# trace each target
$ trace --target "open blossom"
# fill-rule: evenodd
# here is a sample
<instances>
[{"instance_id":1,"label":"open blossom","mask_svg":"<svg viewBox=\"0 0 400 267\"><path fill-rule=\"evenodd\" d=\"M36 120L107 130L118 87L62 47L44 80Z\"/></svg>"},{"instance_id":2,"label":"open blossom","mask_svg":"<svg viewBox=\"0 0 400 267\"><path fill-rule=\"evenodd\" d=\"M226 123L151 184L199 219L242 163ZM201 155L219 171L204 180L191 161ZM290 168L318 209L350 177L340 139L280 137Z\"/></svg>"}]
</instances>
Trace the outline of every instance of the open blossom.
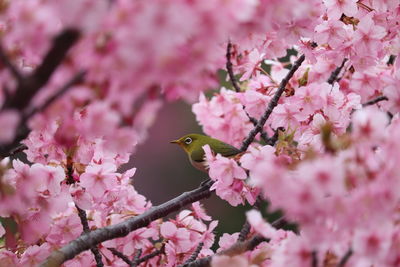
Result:
<instances>
[{"instance_id":1,"label":"open blossom","mask_svg":"<svg viewBox=\"0 0 400 267\"><path fill-rule=\"evenodd\" d=\"M13 140L14 136L15 136L16 130L20 120L20 115L17 111L13 110L5 110L7 111L2 111L0 114L0 125L2 129L1 133L0 134L0 143L7 143Z\"/></svg>"},{"instance_id":2,"label":"open blossom","mask_svg":"<svg viewBox=\"0 0 400 267\"><path fill-rule=\"evenodd\" d=\"M235 206L244 203L244 198L248 200L251 204L255 202L255 197L253 197L259 193L257 191L253 191L249 186L245 184L243 180L247 178L247 175L244 169L240 167L234 159L227 158L222 156L218 154L214 156L208 144L203 147L205 153L205 157L207 161L209 168L209 175L211 179L215 181L210 190L215 190L217 195L223 199L227 200L231 205Z\"/></svg>"},{"instance_id":3,"label":"open blossom","mask_svg":"<svg viewBox=\"0 0 400 267\"><path fill-rule=\"evenodd\" d=\"M192 243L191 243L189 238L190 234L186 229L182 228L178 228L171 222L166 222L162 224L160 229L161 235L170 240L177 246L177 250L181 252L186 252L192 247Z\"/></svg>"},{"instance_id":4,"label":"open blossom","mask_svg":"<svg viewBox=\"0 0 400 267\"><path fill-rule=\"evenodd\" d=\"M256 49L255 49L251 51L248 56L248 61L242 65L243 70L245 71L241 78L239 79L242 80L240 81L249 79L250 77L256 74L261 63L264 58L265 54L261 53Z\"/></svg>"},{"instance_id":5,"label":"open blossom","mask_svg":"<svg viewBox=\"0 0 400 267\"><path fill-rule=\"evenodd\" d=\"M345 14L346 16L350 16L350 17L355 15L357 11L357 1L355 0L324 0L324 3L328 9L327 12L332 20L339 19L342 14Z\"/></svg>"},{"instance_id":6,"label":"open blossom","mask_svg":"<svg viewBox=\"0 0 400 267\"><path fill-rule=\"evenodd\" d=\"M120 172L139 143L143 143L162 106L173 100L182 99L194 102L192 109L204 133L240 148L261 117L267 121L261 126L270 139L279 127L276 143L258 134L245 151L230 159L213 153L208 145L204 147L213 193L233 206L248 203L253 206L257 199L268 202L268 213L280 210L286 221L296 224L296 232L281 230L278 223L270 223L262 216L265 210L247 212L246 217L251 227L247 240L258 234L268 239L249 251L229 255L215 254L238 244L239 233L227 234L217 229L218 222L208 214L208 204L193 203L190 209L180 210L175 217L160 218L124 236L98 244L104 265L127 266L125 262L108 250L112 247L130 259L157 255L140 264L148 266L179 266L195 255L198 259L212 255L211 266L336 266L342 266L399 266L400 134L400 24L399 0L224 0L202 1L173 0L129 1L12 0L0 2L1 65L0 70L0 147L3 157L13 156L0 162L0 205L2 248L0 252L0 266L37 266L54 251L82 235L83 228L77 207L86 211L90 231L138 218L154 206L132 183L135 168ZM232 45L230 57L240 90L226 84L217 85L227 63L226 47L228 40ZM72 267L98 265L91 251L85 251L63 264ZM56 43L67 44L75 30L80 37L64 55ZM73 77L82 70L86 74L78 83ZM285 85L282 97L273 98L281 85ZM295 63L298 68L285 84L286 79ZM361 104L379 97L371 108ZM55 56L44 57L48 51L58 51ZM213 242L219 236L219 245L214 249ZM27 145L14 150L16 143ZM343 256L352 251L348 260ZM302 53L306 58L299 64ZM203 92L212 88L212 94Z\"/></svg>"},{"instance_id":7,"label":"open blossom","mask_svg":"<svg viewBox=\"0 0 400 267\"><path fill-rule=\"evenodd\" d=\"M116 170L115 165L111 164L106 164L100 165L94 164L87 166L85 172L80 177L80 183L86 190L88 192L94 197L99 198L104 194L106 190L110 190L117 185L117 177L115 172Z\"/></svg>"}]
</instances>

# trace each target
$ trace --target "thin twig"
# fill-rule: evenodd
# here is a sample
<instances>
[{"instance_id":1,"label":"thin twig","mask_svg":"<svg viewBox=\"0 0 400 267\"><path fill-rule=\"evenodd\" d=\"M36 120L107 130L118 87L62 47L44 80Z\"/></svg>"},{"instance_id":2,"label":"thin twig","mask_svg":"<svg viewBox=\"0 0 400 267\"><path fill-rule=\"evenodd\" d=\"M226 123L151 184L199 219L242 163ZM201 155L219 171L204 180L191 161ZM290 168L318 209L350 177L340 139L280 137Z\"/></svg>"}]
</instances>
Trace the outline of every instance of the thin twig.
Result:
<instances>
[{"instance_id":1,"label":"thin twig","mask_svg":"<svg viewBox=\"0 0 400 267\"><path fill-rule=\"evenodd\" d=\"M139 250L138 248L133 258L133 261L136 262L139 260L142 254L142 249L139 248Z\"/></svg>"},{"instance_id":2,"label":"thin twig","mask_svg":"<svg viewBox=\"0 0 400 267\"><path fill-rule=\"evenodd\" d=\"M278 127L275 131L273 136L267 140L269 141L266 143L271 146L274 146L278 140L279 136L279 132L281 131L282 132L286 130L282 127Z\"/></svg>"},{"instance_id":3,"label":"thin twig","mask_svg":"<svg viewBox=\"0 0 400 267\"><path fill-rule=\"evenodd\" d=\"M341 259L340 261L337 265L337 267L344 267L347 262L352 255L353 253L352 249L350 248L346 253Z\"/></svg>"},{"instance_id":4,"label":"thin twig","mask_svg":"<svg viewBox=\"0 0 400 267\"><path fill-rule=\"evenodd\" d=\"M234 75L233 70L233 65L231 61L231 57L232 43L229 41L227 45L226 60L226 67L228 75L232 85L236 92L240 92L241 90ZM250 116L245 109L245 105L242 105L242 107L250 121L254 126L256 126L258 122L255 118ZM268 141L268 136L265 131L262 131L260 135L263 140L267 143Z\"/></svg>"},{"instance_id":5,"label":"thin twig","mask_svg":"<svg viewBox=\"0 0 400 267\"><path fill-rule=\"evenodd\" d=\"M231 61L231 56L232 44L229 40L227 45L226 60L226 66L229 78L236 92L240 92L241 90L238 84L235 76L233 72L233 65Z\"/></svg>"},{"instance_id":6,"label":"thin twig","mask_svg":"<svg viewBox=\"0 0 400 267\"><path fill-rule=\"evenodd\" d=\"M229 248L225 250L215 254L212 256L205 257L194 261L187 264L183 264L178 267L203 267L210 266L211 261L213 256L225 255L232 256L241 254L247 251L251 251L261 243L269 240L261 236L257 235L247 241L236 243Z\"/></svg>"},{"instance_id":7,"label":"thin twig","mask_svg":"<svg viewBox=\"0 0 400 267\"><path fill-rule=\"evenodd\" d=\"M311 267L318 267L318 263L317 252L315 251L313 251L311 255L312 257Z\"/></svg>"},{"instance_id":8,"label":"thin twig","mask_svg":"<svg viewBox=\"0 0 400 267\"><path fill-rule=\"evenodd\" d=\"M289 81L293 76L296 71L300 66L305 59L305 55L301 55L296 61L285 77L281 82L275 94L269 103L267 108L263 115L262 116L258 121L257 125L251 130L247 138L244 140L240 149L241 152L244 152L249 146L253 141L256 135L262 130L264 125L271 114L273 110L277 105L279 100L285 89L285 88Z\"/></svg>"},{"instance_id":9,"label":"thin twig","mask_svg":"<svg viewBox=\"0 0 400 267\"><path fill-rule=\"evenodd\" d=\"M181 195L157 206L154 206L142 214L131 218L117 224L97 229L81 236L67 244L62 248L53 252L40 266L43 267L50 267L59 266L64 262L74 257L80 253L102 242L116 238L125 236L138 228L145 227L153 221L166 216L171 213L179 210L188 204L207 198L211 195L210 188L214 181L209 180L196 189L191 191L182 193Z\"/></svg>"},{"instance_id":10,"label":"thin twig","mask_svg":"<svg viewBox=\"0 0 400 267\"><path fill-rule=\"evenodd\" d=\"M24 144L20 144L20 145L11 150L9 156L13 156L29 148Z\"/></svg>"},{"instance_id":11,"label":"thin twig","mask_svg":"<svg viewBox=\"0 0 400 267\"><path fill-rule=\"evenodd\" d=\"M90 231L89 225L88 223L86 211L82 209L77 205L75 203L75 206L78 212L78 215L81 221L81 223L83 227L83 233L89 233ZM98 247L94 246L90 248L91 251L94 256L96 262L96 266L99 267L103 267L104 265L104 263L102 261L102 257L99 251Z\"/></svg>"},{"instance_id":12,"label":"thin twig","mask_svg":"<svg viewBox=\"0 0 400 267\"><path fill-rule=\"evenodd\" d=\"M243 225L241 230L239 234L238 241L239 242L243 242L247 237L250 231L251 227L250 223L246 220L246 221Z\"/></svg>"},{"instance_id":13,"label":"thin twig","mask_svg":"<svg viewBox=\"0 0 400 267\"><path fill-rule=\"evenodd\" d=\"M338 76L343 68L347 60L347 58L344 58L340 66L335 69L331 74L327 81L329 84L333 84L336 80L337 81Z\"/></svg>"},{"instance_id":14,"label":"thin twig","mask_svg":"<svg viewBox=\"0 0 400 267\"><path fill-rule=\"evenodd\" d=\"M370 106L368 105L373 105L382 101L388 101L389 99L385 96L380 96L378 97L377 97L362 104L363 107Z\"/></svg>"},{"instance_id":15,"label":"thin twig","mask_svg":"<svg viewBox=\"0 0 400 267\"><path fill-rule=\"evenodd\" d=\"M390 56L387 62L387 65L394 65L395 59L396 61L396 56L394 55L390 55Z\"/></svg>"},{"instance_id":16,"label":"thin twig","mask_svg":"<svg viewBox=\"0 0 400 267\"><path fill-rule=\"evenodd\" d=\"M125 255L114 248L109 248L107 249L113 253L113 255L114 255L120 258L131 267L132 267L136 266L134 262L133 262Z\"/></svg>"},{"instance_id":17,"label":"thin twig","mask_svg":"<svg viewBox=\"0 0 400 267\"><path fill-rule=\"evenodd\" d=\"M245 112L251 123L255 126L256 126L258 122L255 118L250 116L245 109L245 107L246 106L242 105L243 109ZM269 140L268 134L263 130L260 132L260 136L263 141L268 144Z\"/></svg>"},{"instance_id":18,"label":"thin twig","mask_svg":"<svg viewBox=\"0 0 400 267\"><path fill-rule=\"evenodd\" d=\"M185 262L184 264L190 264L188 263L192 262L196 260L200 252L204 245L204 243L202 242L200 242L193 253L192 254L190 258L186 261Z\"/></svg>"},{"instance_id":19,"label":"thin twig","mask_svg":"<svg viewBox=\"0 0 400 267\"><path fill-rule=\"evenodd\" d=\"M165 249L165 244L163 244L161 248L158 250L156 250L149 254L144 256L133 263L136 264L133 266L136 266L143 262L145 262L152 258L153 258L163 253L164 253Z\"/></svg>"}]
</instances>

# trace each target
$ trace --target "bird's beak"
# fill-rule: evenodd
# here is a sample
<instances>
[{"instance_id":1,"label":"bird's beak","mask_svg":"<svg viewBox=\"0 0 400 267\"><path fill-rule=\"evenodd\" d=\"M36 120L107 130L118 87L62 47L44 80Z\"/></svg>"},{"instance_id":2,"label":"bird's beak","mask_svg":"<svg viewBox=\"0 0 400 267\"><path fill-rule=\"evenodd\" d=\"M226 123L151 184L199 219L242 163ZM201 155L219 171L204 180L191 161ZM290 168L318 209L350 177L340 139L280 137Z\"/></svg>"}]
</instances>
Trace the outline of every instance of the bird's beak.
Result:
<instances>
[{"instance_id":1,"label":"bird's beak","mask_svg":"<svg viewBox=\"0 0 400 267\"><path fill-rule=\"evenodd\" d=\"M180 143L179 140L173 140L171 141L170 142L170 143L174 143L179 144Z\"/></svg>"}]
</instances>

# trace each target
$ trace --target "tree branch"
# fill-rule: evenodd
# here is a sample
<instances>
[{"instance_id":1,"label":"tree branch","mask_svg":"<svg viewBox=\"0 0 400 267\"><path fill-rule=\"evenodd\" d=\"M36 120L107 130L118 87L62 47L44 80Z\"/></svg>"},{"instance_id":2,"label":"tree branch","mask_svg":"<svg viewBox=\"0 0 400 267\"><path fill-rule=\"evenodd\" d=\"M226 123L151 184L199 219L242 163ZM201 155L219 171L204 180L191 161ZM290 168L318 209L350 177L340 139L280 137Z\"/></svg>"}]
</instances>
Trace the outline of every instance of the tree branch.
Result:
<instances>
[{"instance_id":1,"label":"tree branch","mask_svg":"<svg viewBox=\"0 0 400 267\"><path fill-rule=\"evenodd\" d=\"M200 242L197 247L195 251L193 252L191 256L184 264L184 265L187 264L191 263L191 262L195 261L204 245L204 243L202 242Z\"/></svg>"},{"instance_id":2,"label":"tree branch","mask_svg":"<svg viewBox=\"0 0 400 267\"><path fill-rule=\"evenodd\" d=\"M135 267L136 266L134 262L132 261L125 255L114 248L109 248L107 249L113 253L113 255L114 255L120 258L131 267Z\"/></svg>"},{"instance_id":3,"label":"tree branch","mask_svg":"<svg viewBox=\"0 0 400 267\"><path fill-rule=\"evenodd\" d=\"M21 110L28 106L28 105L32 99L37 93L48 81L58 66L62 63L71 47L76 43L80 35L79 31L74 29L66 29L55 38L52 46L44 58L40 66L30 75L22 79L18 83L15 94L8 99L4 104L3 109L11 108Z\"/></svg>"},{"instance_id":4,"label":"tree branch","mask_svg":"<svg viewBox=\"0 0 400 267\"><path fill-rule=\"evenodd\" d=\"M232 44L229 40L227 45L226 60L226 68L231 82L236 92L240 92L241 90L238 84L235 76L233 72L233 65L231 61L231 56Z\"/></svg>"},{"instance_id":5,"label":"tree branch","mask_svg":"<svg viewBox=\"0 0 400 267\"><path fill-rule=\"evenodd\" d=\"M55 38L52 46L46 55L41 64L32 74L24 78L15 67L10 62L1 48L0 51L0 59L14 74L18 82L16 92L12 95L8 96L0 112L6 109L15 109L22 111L27 107L33 98L48 81L56 69L62 62L65 58L68 51L77 41L79 37L79 31L72 29L66 29ZM26 138L29 133L29 129L26 124L28 119L38 111L33 111L33 114L23 116L15 134L14 140L7 144L3 144L0 147L0 157L6 157L10 155L10 151L14 149L19 145L20 141ZM69 87L78 82L83 78L84 73L80 72L71 80L57 93L51 97L39 111L43 110L57 98L65 93Z\"/></svg>"},{"instance_id":6,"label":"tree branch","mask_svg":"<svg viewBox=\"0 0 400 267\"><path fill-rule=\"evenodd\" d=\"M282 127L278 127L275 131L273 136L270 138L268 140L267 144L271 146L274 146L276 143L279 137L279 131L283 132L286 130Z\"/></svg>"},{"instance_id":7,"label":"tree branch","mask_svg":"<svg viewBox=\"0 0 400 267\"><path fill-rule=\"evenodd\" d=\"M285 89L285 88L289 81L305 59L305 55L301 55L296 61L293 65L290 70L285 77L281 82L275 94L269 103L267 108L263 115L258 121L257 125L251 130L247 138L243 142L240 151L242 152L246 151L249 146L253 141L256 135L262 130L265 123L271 114L273 110L277 105L279 100Z\"/></svg>"},{"instance_id":8,"label":"tree branch","mask_svg":"<svg viewBox=\"0 0 400 267\"><path fill-rule=\"evenodd\" d=\"M87 216L86 212L77 205L75 204L76 210L77 208L79 218L80 218L83 229L83 233L89 233L90 231L90 229L88 223ZM96 245L90 248L90 249L94 256L96 262L96 266L99 267L103 267L104 265L102 261L102 257Z\"/></svg>"},{"instance_id":9,"label":"tree branch","mask_svg":"<svg viewBox=\"0 0 400 267\"><path fill-rule=\"evenodd\" d=\"M80 253L104 241L124 236L137 229L146 226L155 220L164 217L169 214L180 209L186 205L208 197L211 195L210 188L214 181L209 180L202 183L202 185L196 189L182 194L181 195L158 206L155 206L142 214L124 221L120 223L95 230L85 234L74 240L62 248L52 253L40 266L43 267L50 267L59 266L64 262L74 257Z\"/></svg>"},{"instance_id":10,"label":"tree branch","mask_svg":"<svg viewBox=\"0 0 400 267\"><path fill-rule=\"evenodd\" d=\"M205 257L189 263L187 264L180 265L179 267L209 267L213 256L218 256L223 255L232 256L241 254L247 251L253 250L256 247L261 243L269 240L261 236L257 235L252 238L246 241L236 243L229 248L225 250L215 254L212 256Z\"/></svg>"},{"instance_id":11,"label":"tree branch","mask_svg":"<svg viewBox=\"0 0 400 267\"><path fill-rule=\"evenodd\" d=\"M377 97L362 104L363 107L370 106L368 105L373 105L379 102L384 101L388 101L389 99L385 96L381 96Z\"/></svg>"},{"instance_id":12,"label":"tree branch","mask_svg":"<svg viewBox=\"0 0 400 267\"><path fill-rule=\"evenodd\" d=\"M337 265L337 267L344 267L347 262L352 255L353 253L352 249L350 248L346 253L341 259L340 261Z\"/></svg>"},{"instance_id":13,"label":"tree branch","mask_svg":"<svg viewBox=\"0 0 400 267\"><path fill-rule=\"evenodd\" d=\"M0 60L4 65L7 69L8 68L11 73L17 81L18 83L22 83L22 82L24 78L23 76L17 68L13 65L8 57L5 52L2 46L0 46Z\"/></svg>"},{"instance_id":14,"label":"tree branch","mask_svg":"<svg viewBox=\"0 0 400 267\"><path fill-rule=\"evenodd\" d=\"M335 69L331 74L327 81L329 84L333 84L336 80L337 81L338 76L340 73L340 72L343 68L347 60L347 58L344 58L340 66Z\"/></svg>"},{"instance_id":15,"label":"tree branch","mask_svg":"<svg viewBox=\"0 0 400 267\"><path fill-rule=\"evenodd\" d=\"M232 44L229 40L228 42L226 56L226 67L228 75L232 85L236 92L240 92L240 88L238 84L235 76L233 72L233 66L231 60L231 54ZM250 121L255 126L257 125L258 121L254 118L249 115L245 109L245 105L242 105L242 107ZM267 143L268 143L268 135L264 132L266 131L261 131L260 135L263 140Z\"/></svg>"},{"instance_id":16,"label":"tree branch","mask_svg":"<svg viewBox=\"0 0 400 267\"><path fill-rule=\"evenodd\" d=\"M165 244L163 244L163 245L160 249L153 252L147 255L146 255L139 259L134 262L135 265L133 266L136 266L143 262L148 261L148 260L157 256L163 253L164 253L165 248Z\"/></svg>"},{"instance_id":17,"label":"tree branch","mask_svg":"<svg viewBox=\"0 0 400 267\"><path fill-rule=\"evenodd\" d=\"M82 82L86 73L87 72L82 70L78 72L66 83L55 93L51 96L44 102L42 106L35 108L28 113L25 117L26 122L29 118L30 118L34 116L34 115L47 109L54 101L58 99L62 96L73 86Z\"/></svg>"}]
</instances>

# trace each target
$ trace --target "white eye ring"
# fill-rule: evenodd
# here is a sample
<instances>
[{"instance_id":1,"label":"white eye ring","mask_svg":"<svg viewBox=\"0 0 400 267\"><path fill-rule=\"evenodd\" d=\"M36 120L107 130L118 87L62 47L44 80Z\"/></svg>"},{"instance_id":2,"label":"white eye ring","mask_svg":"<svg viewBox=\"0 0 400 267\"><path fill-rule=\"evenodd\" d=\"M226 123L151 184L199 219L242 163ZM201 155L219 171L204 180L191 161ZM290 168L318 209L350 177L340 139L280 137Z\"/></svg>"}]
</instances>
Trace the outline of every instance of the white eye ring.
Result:
<instances>
[{"instance_id":1,"label":"white eye ring","mask_svg":"<svg viewBox=\"0 0 400 267\"><path fill-rule=\"evenodd\" d=\"M189 137L188 137L184 140L185 144L187 144L188 145L192 143L192 139Z\"/></svg>"}]
</instances>

